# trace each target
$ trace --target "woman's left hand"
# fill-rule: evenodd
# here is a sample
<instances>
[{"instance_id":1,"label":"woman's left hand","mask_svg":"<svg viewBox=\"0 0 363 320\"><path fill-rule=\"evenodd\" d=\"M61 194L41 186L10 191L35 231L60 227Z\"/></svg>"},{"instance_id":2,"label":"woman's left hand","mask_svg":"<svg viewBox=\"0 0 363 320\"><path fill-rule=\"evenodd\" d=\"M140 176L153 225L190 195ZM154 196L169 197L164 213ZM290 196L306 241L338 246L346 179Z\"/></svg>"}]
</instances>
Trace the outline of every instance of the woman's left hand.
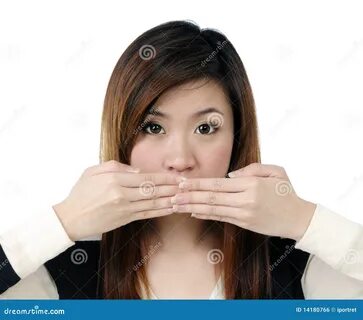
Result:
<instances>
[{"instance_id":1,"label":"woman's left hand","mask_svg":"<svg viewBox=\"0 0 363 320\"><path fill-rule=\"evenodd\" d=\"M293 239L297 241L302 237L309 225L317 204L298 198L283 167L253 163L243 168L235 171L236 176L229 178L188 178L178 186L184 191L177 194L176 198L180 197L181 201L173 207L175 212L192 212L192 217L227 222L255 232L267 235ZM186 182L184 189L181 185Z\"/></svg>"}]
</instances>

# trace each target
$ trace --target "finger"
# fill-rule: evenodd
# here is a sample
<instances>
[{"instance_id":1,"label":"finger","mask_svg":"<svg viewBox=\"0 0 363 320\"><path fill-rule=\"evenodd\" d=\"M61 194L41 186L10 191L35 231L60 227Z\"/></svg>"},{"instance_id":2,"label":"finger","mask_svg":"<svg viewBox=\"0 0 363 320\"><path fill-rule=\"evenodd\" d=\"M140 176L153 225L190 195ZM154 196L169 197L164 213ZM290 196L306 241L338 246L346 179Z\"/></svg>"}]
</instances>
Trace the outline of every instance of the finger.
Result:
<instances>
[{"instance_id":1,"label":"finger","mask_svg":"<svg viewBox=\"0 0 363 320\"><path fill-rule=\"evenodd\" d=\"M206 191L190 191L183 193L177 193L175 197L173 198L174 200L173 204L205 204L222 206L239 207L243 205L245 197L245 193L243 192L228 193L224 192Z\"/></svg>"},{"instance_id":2,"label":"finger","mask_svg":"<svg viewBox=\"0 0 363 320\"><path fill-rule=\"evenodd\" d=\"M171 197L160 197L162 198L158 198L143 200L136 201L131 203L129 207L131 212L137 213L138 212L151 210L172 207L171 201Z\"/></svg>"},{"instance_id":3,"label":"finger","mask_svg":"<svg viewBox=\"0 0 363 320\"><path fill-rule=\"evenodd\" d=\"M88 168L84 171L83 176L92 176L105 173L120 172L137 172L136 169L138 168L133 168L132 166L122 163L119 162L115 160L110 160L97 165L92 166Z\"/></svg>"},{"instance_id":4,"label":"finger","mask_svg":"<svg viewBox=\"0 0 363 320\"><path fill-rule=\"evenodd\" d=\"M179 184L179 188L183 189L192 190L209 190L227 192L239 192L246 191L252 184L255 178L247 177L242 177L241 179L217 178L189 178Z\"/></svg>"},{"instance_id":5,"label":"finger","mask_svg":"<svg viewBox=\"0 0 363 320\"><path fill-rule=\"evenodd\" d=\"M132 220L134 221L138 220L154 218L168 215L173 214L172 208L165 208L161 209L157 209L145 211L141 213L133 215Z\"/></svg>"},{"instance_id":6,"label":"finger","mask_svg":"<svg viewBox=\"0 0 363 320\"><path fill-rule=\"evenodd\" d=\"M228 176L232 178L244 176L248 176L269 177L278 177L280 178L285 177L285 169L279 166L266 164L256 163L252 163L247 166L237 170L228 173Z\"/></svg>"},{"instance_id":7,"label":"finger","mask_svg":"<svg viewBox=\"0 0 363 320\"><path fill-rule=\"evenodd\" d=\"M148 192L147 190L151 188L152 190L157 185L177 185L180 183L177 181L178 175L174 173L120 173L116 172L112 173L114 181L117 185L127 187L141 188L144 192Z\"/></svg>"},{"instance_id":8,"label":"finger","mask_svg":"<svg viewBox=\"0 0 363 320\"><path fill-rule=\"evenodd\" d=\"M151 185L151 186L147 188L148 187L130 188L123 188L122 192L128 200L132 202L135 201L165 197L169 196L169 197L173 196L180 191L178 187L178 185Z\"/></svg>"},{"instance_id":9,"label":"finger","mask_svg":"<svg viewBox=\"0 0 363 320\"><path fill-rule=\"evenodd\" d=\"M226 216L231 218L240 219L243 214L244 210L240 208L231 207L214 205L198 204L185 204L181 205L173 205L173 209L175 213L176 212L204 214L212 216Z\"/></svg>"},{"instance_id":10,"label":"finger","mask_svg":"<svg viewBox=\"0 0 363 320\"><path fill-rule=\"evenodd\" d=\"M137 201L132 203L130 210L131 211L133 216L140 217L143 219L147 216L148 216L148 212L155 210L166 209L170 209L169 211L173 212L172 209L171 200L170 202L171 197L164 197L162 198L143 200Z\"/></svg>"},{"instance_id":11,"label":"finger","mask_svg":"<svg viewBox=\"0 0 363 320\"><path fill-rule=\"evenodd\" d=\"M191 217L199 219L208 220L212 220L217 221L224 222L240 226L240 221L236 219L224 216L213 216L209 215L197 214L193 213L191 216Z\"/></svg>"}]
</instances>

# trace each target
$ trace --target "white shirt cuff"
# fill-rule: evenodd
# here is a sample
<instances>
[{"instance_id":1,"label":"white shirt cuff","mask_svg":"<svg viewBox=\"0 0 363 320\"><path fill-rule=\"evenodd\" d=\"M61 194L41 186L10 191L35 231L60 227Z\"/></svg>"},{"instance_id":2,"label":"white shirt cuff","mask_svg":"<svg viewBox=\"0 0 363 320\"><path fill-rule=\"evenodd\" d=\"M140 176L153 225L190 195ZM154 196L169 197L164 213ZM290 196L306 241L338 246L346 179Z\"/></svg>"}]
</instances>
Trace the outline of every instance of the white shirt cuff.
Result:
<instances>
[{"instance_id":1,"label":"white shirt cuff","mask_svg":"<svg viewBox=\"0 0 363 320\"><path fill-rule=\"evenodd\" d=\"M306 231L301 239L295 243L295 247L316 256L333 268L340 271L349 276L363 281L363 226L348 219L334 212L318 203L311 221Z\"/></svg>"},{"instance_id":2,"label":"white shirt cuff","mask_svg":"<svg viewBox=\"0 0 363 320\"><path fill-rule=\"evenodd\" d=\"M35 271L47 261L53 258L75 244L69 237L54 210L51 208L44 212L36 215L19 225L14 227L0 235L0 243L12 267L20 278L24 278Z\"/></svg>"}]
</instances>

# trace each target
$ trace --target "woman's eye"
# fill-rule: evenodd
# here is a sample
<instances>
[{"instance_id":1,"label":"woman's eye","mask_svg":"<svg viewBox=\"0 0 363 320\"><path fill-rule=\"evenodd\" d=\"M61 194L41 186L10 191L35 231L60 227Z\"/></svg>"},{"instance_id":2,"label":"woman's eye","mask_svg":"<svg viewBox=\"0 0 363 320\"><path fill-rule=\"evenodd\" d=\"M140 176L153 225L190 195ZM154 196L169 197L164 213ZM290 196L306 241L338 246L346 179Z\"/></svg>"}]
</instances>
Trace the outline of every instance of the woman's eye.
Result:
<instances>
[{"instance_id":1,"label":"woman's eye","mask_svg":"<svg viewBox=\"0 0 363 320\"><path fill-rule=\"evenodd\" d=\"M199 124L198 129L202 129L199 131L203 132L200 134L204 134L209 135L214 133L218 131L219 127L215 127L207 123L205 123L200 125ZM212 128L213 130L211 133L209 128Z\"/></svg>"},{"instance_id":2,"label":"woman's eye","mask_svg":"<svg viewBox=\"0 0 363 320\"><path fill-rule=\"evenodd\" d=\"M143 127L142 131L147 134L155 135L164 134L159 132L162 128L161 125L158 124L153 122L146 122L145 126ZM211 125L207 123L206 123L199 125L197 128L198 131L199 129L200 134L205 135L210 135L218 131L219 127L216 127ZM211 130L212 128L212 132Z\"/></svg>"},{"instance_id":3,"label":"woman's eye","mask_svg":"<svg viewBox=\"0 0 363 320\"><path fill-rule=\"evenodd\" d=\"M159 124L151 122L147 122L144 127L143 130L145 133L150 134L159 134L159 129L162 128ZM150 129L151 131L151 132L147 130Z\"/></svg>"}]
</instances>

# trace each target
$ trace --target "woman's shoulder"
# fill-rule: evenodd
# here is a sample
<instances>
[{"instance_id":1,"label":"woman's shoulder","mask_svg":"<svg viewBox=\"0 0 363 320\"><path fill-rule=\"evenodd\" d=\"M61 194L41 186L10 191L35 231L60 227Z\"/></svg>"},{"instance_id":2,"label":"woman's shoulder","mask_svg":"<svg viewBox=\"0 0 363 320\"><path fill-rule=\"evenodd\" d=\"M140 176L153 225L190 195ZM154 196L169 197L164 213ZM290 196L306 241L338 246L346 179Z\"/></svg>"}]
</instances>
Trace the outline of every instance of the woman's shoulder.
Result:
<instances>
[{"instance_id":1,"label":"woman's shoulder","mask_svg":"<svg viewBox=\"0 0 363 320\"><path fill-rule=\"evenodd\" d=\"M48 261L44 264L54 281L57 288L60 299L94 299L98 298L97 293L97 289L99 277L100 240L93 240L91 241L76 241L74 245L54 258Z\"/></svg>"}]
</instances>

